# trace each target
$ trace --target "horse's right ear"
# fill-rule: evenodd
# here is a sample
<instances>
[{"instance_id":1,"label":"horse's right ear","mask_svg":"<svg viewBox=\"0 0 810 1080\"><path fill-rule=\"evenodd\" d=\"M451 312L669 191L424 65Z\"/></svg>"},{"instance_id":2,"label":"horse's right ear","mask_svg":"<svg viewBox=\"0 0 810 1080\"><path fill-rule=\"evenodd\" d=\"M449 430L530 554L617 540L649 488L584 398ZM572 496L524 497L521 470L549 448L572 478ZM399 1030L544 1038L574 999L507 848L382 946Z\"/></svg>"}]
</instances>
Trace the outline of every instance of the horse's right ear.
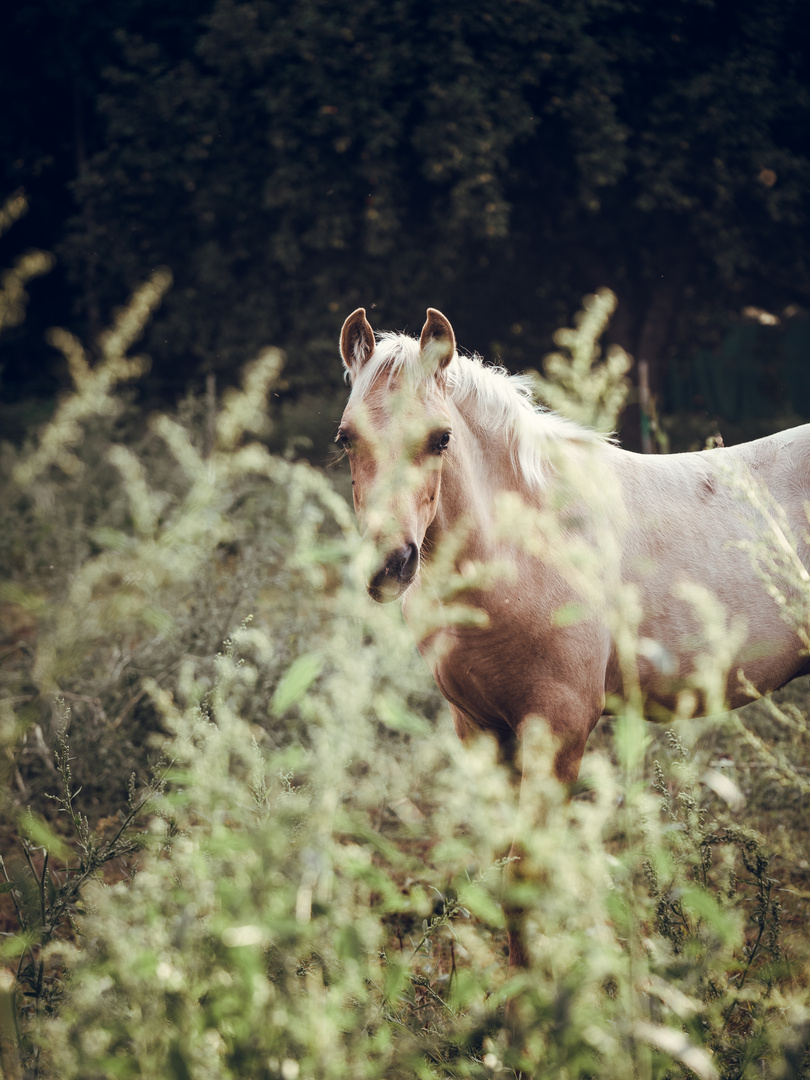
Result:
<instances>
[{"instance_id":1,"label":"horse's right ear","mask_svg":"<svg viewBox=\"0 0 810 1080\"><path fill-rule=\"evenodd\" d=\"M423 327L420 338L420 355L423 366L430 374L438 376L450 362L454 355L456 346L454 332L450 323L444 315L436 309L428 308L426 321Z\"/></svg>"},{"instance_id":2,"label":"horse's right ear","mask_svg":"<svg viewBox=\"0 0 810 1080\"><path fill-rule=\"evenodd\" d=\"M364 308L358 308L345 320L341 333L340 346L342 359L350 378L354 377L364 365L375 350L375 341L372 329L366 318L366 312Z\"/></svg>"}]
</instances>

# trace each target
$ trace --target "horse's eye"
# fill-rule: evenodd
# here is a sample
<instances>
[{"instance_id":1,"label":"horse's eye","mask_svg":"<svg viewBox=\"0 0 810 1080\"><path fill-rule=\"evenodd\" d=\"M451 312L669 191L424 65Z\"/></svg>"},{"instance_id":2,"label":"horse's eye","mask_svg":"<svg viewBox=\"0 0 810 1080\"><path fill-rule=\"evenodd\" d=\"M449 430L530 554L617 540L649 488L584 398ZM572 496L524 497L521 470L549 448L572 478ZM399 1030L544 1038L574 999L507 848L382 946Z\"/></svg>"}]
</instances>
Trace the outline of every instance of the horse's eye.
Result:
<instances>
[{"instance_id":1,"label":"horse's eye","mask_svg":"<svg viewBox=\"0 0 810 1080\"><path fill-rule=\"evenodd\" d=\"M351 440L347 432L342 430L339 430L336 437L336 441L345 451L351 448Z\"/></svg>"},{"instance_id":2,"label":"horse's eye","mask_svg":"<svg viewBox=\"0 0 810 1080\"><path fill-rule=\"evenodd\" d=\"M436 440L435 447L436 451L440 453L447 449L450 441L451 433L449 432L445 432Z\"/></svg>"}]
</instances>

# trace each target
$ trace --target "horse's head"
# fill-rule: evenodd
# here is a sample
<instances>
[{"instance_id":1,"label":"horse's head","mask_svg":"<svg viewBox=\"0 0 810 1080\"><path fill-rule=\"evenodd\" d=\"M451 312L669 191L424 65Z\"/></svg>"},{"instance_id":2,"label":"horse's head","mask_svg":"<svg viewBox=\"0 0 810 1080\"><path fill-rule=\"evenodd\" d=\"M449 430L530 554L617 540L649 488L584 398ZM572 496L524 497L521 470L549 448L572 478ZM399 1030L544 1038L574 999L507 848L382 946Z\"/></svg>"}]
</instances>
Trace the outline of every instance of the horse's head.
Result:
<instances>
[{"instance_id":1,"label":"horse's head","mask_svg":"<svg viewBox=\"0 0 810 1080\"><path fill-rule=\"evenodd\" d=\"M337 440L347 451L351 468L354 504L362 529L373 543L378 557L368 584L368 591L376 601L385 602L401 597L418 572L424 538L438 508L444 456L451 443L451 416L445 398L445 370L455 354L455 337L449 322L440 312L429 308L419 342L403 336L387 337L379 348L362 307L347 318L341 333L341 353L353 390L340 424Z\"/></svg>"}]
</instances>

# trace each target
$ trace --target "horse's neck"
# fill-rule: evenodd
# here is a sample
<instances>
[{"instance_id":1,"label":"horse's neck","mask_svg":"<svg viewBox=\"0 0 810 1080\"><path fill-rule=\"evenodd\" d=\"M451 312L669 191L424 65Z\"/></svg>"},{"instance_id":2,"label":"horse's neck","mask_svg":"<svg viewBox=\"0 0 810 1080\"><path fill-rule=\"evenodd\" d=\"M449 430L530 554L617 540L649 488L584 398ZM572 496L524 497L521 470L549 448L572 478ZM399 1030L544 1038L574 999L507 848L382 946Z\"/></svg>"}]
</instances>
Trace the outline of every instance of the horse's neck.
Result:
<instances>
[{"instance_id":1,"label":"horse's neck","mask_svg":"<svg viewBox=\"0 0 810 1080\"><path fill-rule=\"evenodd\" d=\"M563 512L560 527L574 529L579 536L595 541L606 514L612 518L615 528L622 519L623 494L618 473L616 456L624 452L594 440L549 438L544 447L547 475L542 491L527 479L518 464L508 431L483 429L455 410L453 430L456 447L444 464L440 503L435 522L435 539L457 530L456 535L468 535L467 551L462 552L458 558L488 559L503 556L504 545L510 547L510 536L505 532L503 496L512 496L528 510L522 528L531 527L532 512L542 511L544 506L557 505ZM545 438L539 430L536 437Z\"/></svg>"}]
</instances>

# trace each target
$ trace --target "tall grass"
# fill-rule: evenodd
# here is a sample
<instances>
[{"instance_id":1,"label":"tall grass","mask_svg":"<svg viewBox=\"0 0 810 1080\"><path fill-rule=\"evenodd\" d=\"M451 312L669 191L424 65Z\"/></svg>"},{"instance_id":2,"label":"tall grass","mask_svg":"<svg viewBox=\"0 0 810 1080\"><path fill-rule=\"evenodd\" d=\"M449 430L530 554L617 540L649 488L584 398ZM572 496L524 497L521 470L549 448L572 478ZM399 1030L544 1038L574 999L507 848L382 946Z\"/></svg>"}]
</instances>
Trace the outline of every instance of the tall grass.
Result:
<instances>
[{"instance_id":1,"label":"tall grass","mask_svg":"<svg viewBox=\"0 0 810 1080\"><path fill-rule=\"evenodd\" d=\"M4 938L0 939L0 1061L5 1076L279 1078L534 1077L664 1080L803 1076L810 1028L800 862L808 753L806 700L765 706L742 729L720 720L654 731L627 707L586 755L580 795L569 802L539 764L520 812L489 741L462 748L397 612L370 604L362 586L363 553L347 504L324 473L264 449L265 402L282 360L272 349L246 370L241 388L222 401L208 453L203 404L190 398L176 415L143 419L128 403L122 384L145 366L128 352L168 281L160 275L137 295L91 365L78 343L59 334L75 383L50 424L22 451L4 446L2 563L8 570L0 600L20 631L4 645L2 732L5 765ZM508 980L502 900L523 908L532 967ZM504 873L505 854L516 836L524 853L520 875ZM722 665L720 629L704 670L708 690ZM524 751L540 764L551 757L539 734Z\"/></svg>"}]
</instances>

